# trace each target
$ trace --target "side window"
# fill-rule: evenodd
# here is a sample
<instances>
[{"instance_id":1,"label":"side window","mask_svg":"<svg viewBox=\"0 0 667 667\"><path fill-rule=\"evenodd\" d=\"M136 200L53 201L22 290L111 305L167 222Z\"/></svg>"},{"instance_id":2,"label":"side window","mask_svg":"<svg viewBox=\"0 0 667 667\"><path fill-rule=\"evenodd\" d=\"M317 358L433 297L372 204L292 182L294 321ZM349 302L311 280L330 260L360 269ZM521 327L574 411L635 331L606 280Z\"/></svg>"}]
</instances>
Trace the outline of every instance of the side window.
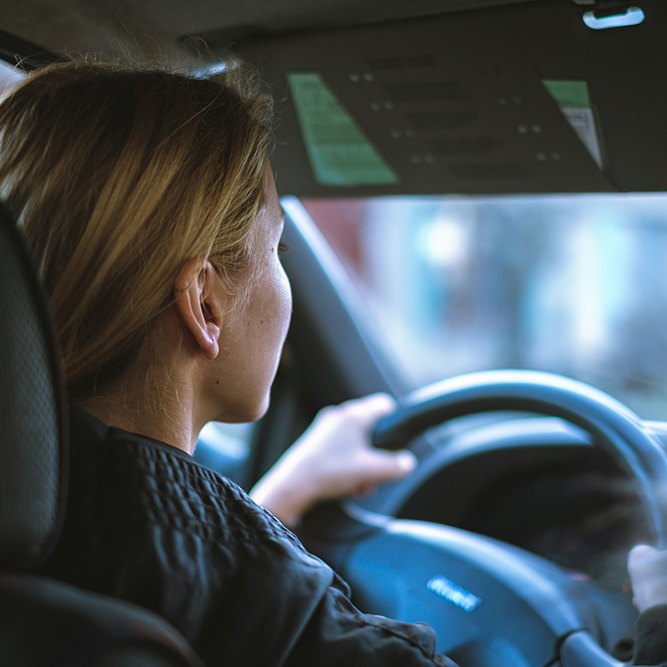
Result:
<instances>
[{"instance_id":1,"label":"side window","mask_svg":"<svg viewBox=\"0 0 667 667\"><path fill-rule=\"evenodd\" d=\"M8 90L10 89L25 77L25 73L10 64L0 60L0 97Z\"/></svg>"}]
</instances>

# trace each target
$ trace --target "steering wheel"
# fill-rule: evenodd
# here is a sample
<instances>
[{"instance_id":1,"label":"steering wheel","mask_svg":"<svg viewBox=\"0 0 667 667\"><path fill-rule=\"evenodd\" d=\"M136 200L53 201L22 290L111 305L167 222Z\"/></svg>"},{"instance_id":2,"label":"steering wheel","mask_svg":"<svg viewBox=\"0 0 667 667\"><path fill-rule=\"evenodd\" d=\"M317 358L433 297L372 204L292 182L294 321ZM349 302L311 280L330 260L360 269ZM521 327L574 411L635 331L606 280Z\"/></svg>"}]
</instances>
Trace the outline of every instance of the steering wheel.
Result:
<instances>
[{"instance_id":1,"label":"steering wheel","mask_svg":"<svg viewBox=\"0 0 667 667\"><path fill-rule=\"evenodd\" d=\"M621 665L600 647L599 626L588 585L547 560L509 544L460 529L424 522L401 520L369 511L352 502L318 510L306 519L303 533L306 543L333 566L349 582L360 608L407 621L426 621L436 630L439 650L466 665L594 667ZM372 436L376 446L398 450L429 428L461 416L490 411L526 411L565 419L590 433L595 444L607 451L636 482L637 492L657 546L664 547L667 530L667 511L658 500L656 489L667 481L667 454L634 413L624 405L597 389L561 376L530 371L491 371L452 378L410 394L395 413L379 421Z\"/></svg>"}]
</instances>

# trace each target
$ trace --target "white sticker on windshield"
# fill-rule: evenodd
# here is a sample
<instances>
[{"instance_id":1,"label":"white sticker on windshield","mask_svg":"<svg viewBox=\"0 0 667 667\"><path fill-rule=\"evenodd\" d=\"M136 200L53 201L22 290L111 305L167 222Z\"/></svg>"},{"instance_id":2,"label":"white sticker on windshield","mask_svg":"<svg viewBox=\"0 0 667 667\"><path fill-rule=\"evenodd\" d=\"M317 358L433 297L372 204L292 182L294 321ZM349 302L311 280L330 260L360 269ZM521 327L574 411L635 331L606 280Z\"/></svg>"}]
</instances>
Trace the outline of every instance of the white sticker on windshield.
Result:
<instances>
[{"instance_id":1,"label":"white sticker on windshield","mask_svg":"<svg viewBox=\"0 0 667 667\"><path fill-rule=\"evenodd\" d=\"M587 85L585 81L544 80L543 82L548 91L559 105L561 111L569 123L586 147L598 166L602 168L602 155L600 147L594 113L590 101Z\"/></svg>"}]
</instances>

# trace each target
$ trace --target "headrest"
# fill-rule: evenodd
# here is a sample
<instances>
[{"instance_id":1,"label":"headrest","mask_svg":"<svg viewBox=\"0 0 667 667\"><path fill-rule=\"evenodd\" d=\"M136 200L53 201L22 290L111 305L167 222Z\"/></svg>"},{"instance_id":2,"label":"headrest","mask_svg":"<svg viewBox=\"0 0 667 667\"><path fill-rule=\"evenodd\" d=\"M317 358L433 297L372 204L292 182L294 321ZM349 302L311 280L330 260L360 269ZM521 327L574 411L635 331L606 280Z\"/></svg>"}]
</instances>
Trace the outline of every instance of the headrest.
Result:
<instances>
[{"instance_id":1,"label":"headrest","mask_svg":"<svg viewBox=\"0 0 667 667\"><path fill-rule=\"evenodd\" d=\"M66 442L64 398L49 312L30 257L15 223L6 209L0 206L0 364L0 568L27 569L36 565L47 556L57 536L64 502Z\"/></svg>"}]
</instances>

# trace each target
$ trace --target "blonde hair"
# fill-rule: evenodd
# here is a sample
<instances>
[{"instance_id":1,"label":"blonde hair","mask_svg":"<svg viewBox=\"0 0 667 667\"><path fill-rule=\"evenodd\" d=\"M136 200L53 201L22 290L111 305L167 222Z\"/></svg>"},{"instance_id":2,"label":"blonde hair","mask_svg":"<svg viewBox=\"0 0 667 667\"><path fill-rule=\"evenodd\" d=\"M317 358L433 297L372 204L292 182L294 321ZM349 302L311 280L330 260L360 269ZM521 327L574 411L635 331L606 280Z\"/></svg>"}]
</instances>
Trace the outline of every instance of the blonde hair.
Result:
<instances>
[{"instance_id":1,"label":"blonde hair","mask_svg":"<svg viewBox=\"0 0 667 667\"><path fill-rule=\"evenodd\" d=\"M0 196L19 219L50 299L68 387L73 395L85 397L123 373L143 351L152 323L173 301L173 284L179 267L189 257L207 257L231 287L235 276L249 264L253 223L262 204L264 171L268 158L271 129L271 99L242 71L224 81L201 80L163 71L132 70L80 63L54 65L29 76L0 106Z\"/></svg>"}]
</instances>

